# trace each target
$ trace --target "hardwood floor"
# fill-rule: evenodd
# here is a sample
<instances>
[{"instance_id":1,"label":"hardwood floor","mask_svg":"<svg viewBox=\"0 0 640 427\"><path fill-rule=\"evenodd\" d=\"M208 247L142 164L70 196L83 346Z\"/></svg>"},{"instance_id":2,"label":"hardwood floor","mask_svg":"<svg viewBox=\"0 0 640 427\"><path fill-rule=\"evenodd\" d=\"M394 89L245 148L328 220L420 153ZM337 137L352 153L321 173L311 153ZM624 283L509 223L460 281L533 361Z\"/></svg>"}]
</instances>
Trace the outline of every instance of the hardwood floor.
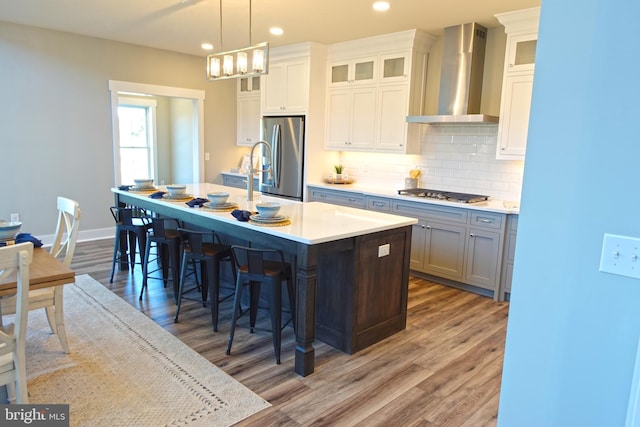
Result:
<instances>
[{"instance_id":1,"label":"hardwood floor","mask_svg":"<svg viewBox=\"0 0 640 427\"><path fill-rule=\"evenodd\" d=\"M165 289L160 281L151 281L142 301L138 300L142 280L139 267L135 267L133 276L129 271L117 271L113 284L109 283L113 240L78 243L72 266L78 274L89 274L237 380L274 405L242 422L241 426L297 426L301 425L362 426L492 426L496 424L508 310L508 304L413 277L410 282L407 329L350 357L321 342L316 342L316 372L308 377L300 377L293 372L295 339L292 328L283 330L282 364L276 366L270 332L265 329L249 334L245 318L240 319L230 356L225 353L232 305L230 300L221 304L219 331L214 333L211 327L210 311L195 300L184 300L179 323L174 323L175 308L171 282Z\"/></svg>"}]
</instances>

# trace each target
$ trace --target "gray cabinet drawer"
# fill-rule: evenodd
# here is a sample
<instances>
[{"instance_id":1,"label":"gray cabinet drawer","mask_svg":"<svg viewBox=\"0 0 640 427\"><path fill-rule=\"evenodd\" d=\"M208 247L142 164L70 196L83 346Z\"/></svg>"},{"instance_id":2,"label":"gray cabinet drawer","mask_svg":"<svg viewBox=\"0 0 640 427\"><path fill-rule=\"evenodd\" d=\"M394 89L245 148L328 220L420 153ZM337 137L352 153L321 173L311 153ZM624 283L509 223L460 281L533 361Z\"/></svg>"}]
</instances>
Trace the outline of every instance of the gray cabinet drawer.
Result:
<instances>
[{"instance_id":1,"label":"gray cabinet drawer","mask_svg":"<svg viewBox=\"0 0 640 427\"><path fill-rule=\"evenodd\" d=\"M474 227L484 227L496 229L502 229L504 225L505 221L505 214L482 212L472 212L470 224Z\"/></svg>"},{"instance_id":2,"label":"gray cabinet drawer","mask_svg":"<svg viewBox=\"0 0 640 427\"><path fill-rule=\"evenodd\" d=\"M241 188L247 188L247 178L245 177L233 175L222 174L223 180L223 185L232 187ZM259 180L256 176L254 179L254 189L258 189Z\"/></svg>"},{"instance_id":3,"label":"gray cabinet drawer","mask_svg":"<svg viewBox=\"0 0 640 427\"><path fill-rule=\"evenodd\" d=\"M469 216L469 212L465 209L454 208L443 206L437 206L432 204L415 202L394 201L392 205L392 212L399 215L443 221L453 223L467 224Z\"/></svg>"},{"instance_id":4,"label":"gray cabinet drawer","mask_svg":"<svg viewBox=\"0 0 640 427\"><path fill-rule=\"evenodd\" d=\"M384 212L391 212L392 200L384 198L374 197L368 195L366 201L367 205L366 206L368 210L372 210Z\"/></svg>"},{"instance_id":5,"label":"gray cabinet drawer","mask_svg":"<svg viewBox=\"0 0 640 427\"><path fill-rule=\"evenodd\" d=\"M351 207L364 208L366 207L366 203L364 195L358 193L354 193L338 191L311 189L310 192L310 200L317 201Z\"/></svg>"}]
</instances>

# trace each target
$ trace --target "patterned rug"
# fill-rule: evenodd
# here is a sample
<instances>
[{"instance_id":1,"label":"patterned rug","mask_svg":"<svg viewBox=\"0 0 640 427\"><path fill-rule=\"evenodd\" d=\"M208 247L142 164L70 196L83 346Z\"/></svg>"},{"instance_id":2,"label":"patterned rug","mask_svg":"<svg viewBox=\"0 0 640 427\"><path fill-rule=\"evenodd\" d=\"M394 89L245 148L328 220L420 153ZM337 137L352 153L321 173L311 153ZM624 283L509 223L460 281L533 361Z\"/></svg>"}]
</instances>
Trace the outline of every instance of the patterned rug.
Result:
<instances>
[{"instance_id":1,"label":"patterned rug","mask_svg":"<svg viewBox=\"0 0 640 427\"><path fill-rule=\"evenodd\" d=\"M28 390L31 404L70 404L70 426L226 426L231 425L271 405L225 373L86 274L76 277L76 285L65 285L64 298L65 321L71 354L63 354L57 336L51 334L43 310L30 311L29 318L27 356Z\"/></svg>"}]
</instances>

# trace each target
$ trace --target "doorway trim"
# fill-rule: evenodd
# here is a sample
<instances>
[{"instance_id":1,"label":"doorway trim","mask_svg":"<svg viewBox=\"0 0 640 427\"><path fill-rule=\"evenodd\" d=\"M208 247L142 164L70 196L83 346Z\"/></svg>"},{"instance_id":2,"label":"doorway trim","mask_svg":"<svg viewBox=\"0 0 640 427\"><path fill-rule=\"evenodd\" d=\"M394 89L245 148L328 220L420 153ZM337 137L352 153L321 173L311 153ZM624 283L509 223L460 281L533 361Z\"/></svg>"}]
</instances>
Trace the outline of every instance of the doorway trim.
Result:
<instances>
[{"instance_id":1,"label":"doorway trim","mask_svg":"<svg viewBox=\"0 0 640 427\"><path fill-rule=\"evenodd\" d=\"M114 176L115 186L121 185L119 172L120 168L120 154L119 127L117 110L119 102L119 96L128 94L141 94L190 99L192 100L195 114L192 122L193 130L192 151L198 155L193 157L192 179L194 183L204 182L204 107L205 91L199 90L121 81L113 80L108 80L108 88L110 92L112 127L114 170Z\"/></svg>"}]
</instances>

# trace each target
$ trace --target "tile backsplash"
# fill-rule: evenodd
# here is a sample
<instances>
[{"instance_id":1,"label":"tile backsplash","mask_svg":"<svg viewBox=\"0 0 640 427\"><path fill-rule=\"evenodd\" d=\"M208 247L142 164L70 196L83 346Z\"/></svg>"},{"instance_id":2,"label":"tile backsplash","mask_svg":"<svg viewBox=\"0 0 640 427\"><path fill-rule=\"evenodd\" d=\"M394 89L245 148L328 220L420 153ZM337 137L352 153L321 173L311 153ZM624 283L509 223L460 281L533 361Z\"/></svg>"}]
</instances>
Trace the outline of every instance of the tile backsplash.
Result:
<instances>
[{"instance_id":1,"label":"tile backsplash","mask_svg":"<svg viewBox=\"0 0 640 427\"><path fill-rule=\"evenodd\" d=\"M524 161L496 160L497 125L434 126L430 125L425 127L421 145L421 155L408 155L373 153L340 152L340 160L349 176L361 184L398 189L404 188L404 180L408 175L410 169L418 168L422 171L418 181L419 187L487 195L493 198L519 202L521 194Z\"/></svg>"}]
</instances>

